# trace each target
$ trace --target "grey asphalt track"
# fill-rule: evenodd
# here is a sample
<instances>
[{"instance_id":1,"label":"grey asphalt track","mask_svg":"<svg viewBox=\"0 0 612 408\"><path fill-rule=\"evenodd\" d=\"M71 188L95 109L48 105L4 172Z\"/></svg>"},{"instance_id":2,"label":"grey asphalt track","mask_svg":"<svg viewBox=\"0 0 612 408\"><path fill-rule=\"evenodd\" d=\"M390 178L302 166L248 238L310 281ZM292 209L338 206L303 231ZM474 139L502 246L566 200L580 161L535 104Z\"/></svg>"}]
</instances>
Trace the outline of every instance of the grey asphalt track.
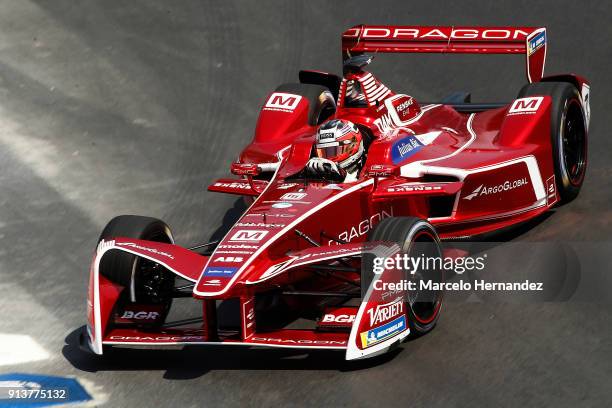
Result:
<instances>
[{"instance_id":1,"label":"grey asphalt track","mask_svg":"<svg viewBox=\"0 0 612 408\"><path fill-rule=\"evenodd\" d=\"M407 343L387 358L368 365L345 364L341 355L284 351L208 349L120 352L119 357L99 363L78 352L75 331L84 324L88 263L98 235L108 220L118 214L141 214L161 218L172 226L178 243L189 246L221 233L224 223L238 216L242 206L233 198L204 191L211 180L228 174L229 164L250 139L263 97L280 83L295 81L300 67L340 72L340 32L353 24L546 25L549 31L548 73L577 72L589 78L592 84L590 158L586 183L579 198L521 233L515 240L609 242L612 234L611 137L606 129L612 109L612 87L609 76L612 59L612 16L608 2L544 1L347 2L195 1L71 1L1 0L0 5L0 332L29 335L51 354L49 359L13 366L0 366L0 372L24 372L75 376L95 386L109 401L106 406L483 406L609 406L612 398L612 326L610 304L597 298L574 302L522 304L456 302L447 304L437 328L428 335ZM515 56L378 56L371 69L392 88L431 102L454 90L470 90L475 100L504 101L513 99L524 81L523 60Z\"/></svg>"}]
</instances>

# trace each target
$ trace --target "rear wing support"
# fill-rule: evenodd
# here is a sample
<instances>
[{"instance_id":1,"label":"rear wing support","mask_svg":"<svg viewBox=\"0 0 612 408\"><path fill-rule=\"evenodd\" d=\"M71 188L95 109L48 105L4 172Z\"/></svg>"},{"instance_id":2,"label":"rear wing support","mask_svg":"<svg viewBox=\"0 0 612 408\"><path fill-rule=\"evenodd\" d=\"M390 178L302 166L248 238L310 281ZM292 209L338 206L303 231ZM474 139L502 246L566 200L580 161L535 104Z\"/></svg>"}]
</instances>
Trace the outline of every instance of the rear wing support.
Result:
<instances>
[{"instance_id":1,"label":"rear wing support","mask_svg":"<svg viewBox=\"0 0 612 408\"><path fill-rule=\"evenodd\" d=\"M378 26L360 25L348 29L342 36L342 46L343 60L359 54L380 52L389 53L464 53L487 54L525 54L527 79L531 83L540 81L543 77L546 55L546 27L486 27L464 26L459 27L387 26Z\"/></svg>"}]
</instances>

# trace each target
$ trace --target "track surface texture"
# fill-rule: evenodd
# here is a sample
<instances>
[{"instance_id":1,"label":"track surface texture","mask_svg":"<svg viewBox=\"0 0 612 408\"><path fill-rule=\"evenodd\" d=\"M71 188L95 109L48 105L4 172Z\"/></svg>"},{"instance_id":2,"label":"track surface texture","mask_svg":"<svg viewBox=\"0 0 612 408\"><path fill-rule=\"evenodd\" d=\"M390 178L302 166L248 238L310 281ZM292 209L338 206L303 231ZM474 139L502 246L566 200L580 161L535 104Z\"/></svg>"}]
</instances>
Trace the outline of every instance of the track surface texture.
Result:
<instances>
[{"instance_id":1,"label":"track surface texture","mask_svg":"<svg viewBox=\"0 0 612 408\"><path fill-rule=\"evenodd\" d=\"M74 376L94 384L109 400L106 406L510 406L607 406L612 400L612 314L609 301L598 299L533 304L448 302L438 326L430 334L407 343L385 358L366 364L346 364L341 354L206 348L190 348L180 351L121 350L116 357L99 363L77 350L75 331L84 324L88 265L99 233L108 220L117 214L140 214L162 218L172 227L178 243L187 246L218 236L242 208L237 199L204 191L210 181L229 174L229 164L251 137L264 96L280 83L295 81L300 67L340 72L340 33L357 23L424 25L547 25L549 41L547 73L575 72L590 78L592 90L588 178L579 198L514 237L518 241L570 240L596 244L610 240L612 229L612 167L610 163L612 139L605 129L612 106L612 83L609 79L612 50L612 16L608 2L545 1L344 2L196 1L71 1L2 0L0 8L0 333L28 334L50 354L49 359L0 368L0 373L13 371ZM430 102L456 90L470 90L475 101L510 101L524 83L524 62L519 56L378 56L370 68L391 88Z\"/></svg>"}]
</instances>

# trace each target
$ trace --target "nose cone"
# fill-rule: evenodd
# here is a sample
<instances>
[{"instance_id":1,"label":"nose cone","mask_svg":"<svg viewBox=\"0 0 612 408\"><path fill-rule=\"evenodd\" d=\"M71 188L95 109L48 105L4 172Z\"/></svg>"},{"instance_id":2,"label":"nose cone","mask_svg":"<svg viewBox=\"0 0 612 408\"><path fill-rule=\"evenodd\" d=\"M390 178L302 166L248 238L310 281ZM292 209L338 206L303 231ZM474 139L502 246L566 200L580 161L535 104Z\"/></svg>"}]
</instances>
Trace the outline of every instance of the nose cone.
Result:
<instances>
[{"instance_id":1,"label":"nose cone","mask_svg":"<svg viewBox=\"0 0 612 408\"><path fill-rule=\"evenodd\" d=\"M325 202L338 193L342 191L341 187L326 183L315 183L275 182L262 194L243 216L229 231L219 244L205 266L194 290L194 295L202 297L211 297L223 295L237 285L244 283L250 275L274 264L274 259L284 255L288 251L296 249L296 236L294 230L300 223L309 221L309 217L325 206Z\"/></svg>"}]
</instances>

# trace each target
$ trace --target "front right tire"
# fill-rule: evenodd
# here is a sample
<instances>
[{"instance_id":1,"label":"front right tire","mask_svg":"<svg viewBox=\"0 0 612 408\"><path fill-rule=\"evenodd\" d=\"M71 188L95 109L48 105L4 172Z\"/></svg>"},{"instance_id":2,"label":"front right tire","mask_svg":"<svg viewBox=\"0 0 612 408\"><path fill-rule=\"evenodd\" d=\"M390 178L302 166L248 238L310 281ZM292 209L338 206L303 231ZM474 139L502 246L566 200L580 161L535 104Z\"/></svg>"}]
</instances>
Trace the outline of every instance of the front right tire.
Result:
<instances>
[{"instance_id":1,"label":"front right tire","mask_svg":"<svg viewBox=\"0 0 612 408\"><path fill-rule=\"evenodd\" d=\"M425 220L415 217L393 217L382 220L368 235L367 242L376 243L374 242L395 243L400 247L400 255L406 254L410 257L418 257L422 256L434 258L442 258L442 251L439 238L433 226ZM433 329L439 318L443 296L443 291L417 290L409 293L405 302L409 327L413 336L418 336L426 333ZM406 272L404 279L414 280L418 285L418 280L430 280L440 283L444 282L445 277L442 269L431 268L418 270L413 274ZM367 289L374 278L374 255L370 253L365 253L362 262L362 288Z\"/></svg>"}]
</instances>

